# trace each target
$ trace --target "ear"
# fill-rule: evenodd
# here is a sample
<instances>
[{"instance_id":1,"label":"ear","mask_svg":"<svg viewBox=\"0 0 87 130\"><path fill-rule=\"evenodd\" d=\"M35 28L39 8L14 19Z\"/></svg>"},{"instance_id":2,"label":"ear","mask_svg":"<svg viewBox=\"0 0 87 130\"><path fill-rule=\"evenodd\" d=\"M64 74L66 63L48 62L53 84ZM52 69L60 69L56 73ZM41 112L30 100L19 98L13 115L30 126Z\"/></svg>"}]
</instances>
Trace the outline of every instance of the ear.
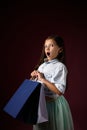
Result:
<instances>
[{"instance_id":1,"label":"ear","mask_svg":"<svg viewBox=\"0 0 87 130\"><path fill-rule=\"evenodd\" d=\"M63 50L63 48L60 48L59 52L60 54Z\"/></svg>"}]
</instances>

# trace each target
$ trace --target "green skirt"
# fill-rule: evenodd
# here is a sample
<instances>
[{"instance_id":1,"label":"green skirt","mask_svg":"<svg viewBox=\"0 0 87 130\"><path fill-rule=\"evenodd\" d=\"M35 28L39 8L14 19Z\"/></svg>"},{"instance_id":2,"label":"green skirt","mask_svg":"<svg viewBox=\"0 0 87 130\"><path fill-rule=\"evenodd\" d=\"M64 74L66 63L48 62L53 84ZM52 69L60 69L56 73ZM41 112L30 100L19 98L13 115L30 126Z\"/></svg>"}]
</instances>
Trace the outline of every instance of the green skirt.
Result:
<instances>
[{"instance_id":1,"label":"green skirt","mask_svg":"<svg viewBox=\"0 0 87 130\"><path fill-rule=\"evenodd\" d=\"M47 101L46 104L47 104L48 118L48 122L41 123L39 124L33 125L33 130L74 130L73 122L71 113L70 108L68 103L64 97L65 96L59 96L58 98L51 101Z\"/></svg>"}]
</instances>

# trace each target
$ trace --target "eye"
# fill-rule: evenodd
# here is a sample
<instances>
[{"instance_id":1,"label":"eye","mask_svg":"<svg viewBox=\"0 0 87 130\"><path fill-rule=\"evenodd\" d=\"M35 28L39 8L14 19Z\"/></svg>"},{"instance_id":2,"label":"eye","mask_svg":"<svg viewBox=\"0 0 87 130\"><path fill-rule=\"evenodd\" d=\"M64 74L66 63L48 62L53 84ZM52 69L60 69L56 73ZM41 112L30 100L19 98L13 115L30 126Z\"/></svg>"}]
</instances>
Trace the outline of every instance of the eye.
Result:
<instances>
[{"instance_id":1,"label":"eye","mask_svg":"<svg viewBox=\"0 0 87 130\"><path fill-rule=\"evenodd\" d=\"M53 47L55 45L52 44L51 46Z\"/></svg>"}]
</instances>

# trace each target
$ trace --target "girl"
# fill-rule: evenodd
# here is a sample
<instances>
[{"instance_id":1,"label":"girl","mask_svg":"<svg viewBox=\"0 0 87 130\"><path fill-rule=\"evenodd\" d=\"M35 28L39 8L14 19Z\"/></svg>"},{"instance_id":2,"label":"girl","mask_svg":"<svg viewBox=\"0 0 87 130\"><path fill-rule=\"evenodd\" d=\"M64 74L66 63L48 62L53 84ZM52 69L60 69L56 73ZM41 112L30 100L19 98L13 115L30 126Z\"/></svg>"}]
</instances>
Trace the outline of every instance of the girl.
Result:
<instances>
[{"instance_id":1,"label":"girl","mask_svg":"<svg viewBox=\"0 0 87 130\"><path fill-rule=\"evenodd\" d=\"M48 122L38 124L34 125L33 126L33 130L74 130L72 117L69 105L64 96L63 95L66 89L67 70L67 69L64 63L64 42L62 38L58 36L54 35L52 36L48 36L50 37L46 38L43 48L42 53L39 64L36 66L35 70L31 73L31 77L32 79L36 79L41 82L45 85L44 89L45 93L47 109L48 113Z\"/></svg>"}]
</instances>

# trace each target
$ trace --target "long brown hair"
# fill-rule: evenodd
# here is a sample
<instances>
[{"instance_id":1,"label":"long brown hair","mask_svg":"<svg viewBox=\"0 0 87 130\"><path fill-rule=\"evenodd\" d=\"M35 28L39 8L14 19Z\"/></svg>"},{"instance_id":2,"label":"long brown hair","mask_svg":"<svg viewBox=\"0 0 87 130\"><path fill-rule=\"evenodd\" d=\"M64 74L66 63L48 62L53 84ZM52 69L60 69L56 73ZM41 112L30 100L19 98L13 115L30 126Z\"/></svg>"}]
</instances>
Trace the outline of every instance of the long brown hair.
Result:
<instances>
[{"instance_id":1,"label":"long brown hair","mask_svg":"<svg viewBox=\"0 0 87 130\"><path fill-rule=\"evenodd\" d=\"M62 37L55 35L50 35L52 36L48 36L45 40L51 39L55 41L58 46L62 48L62 52L56 57L60 62L65 63L65 54L64 45L64 41ZM36 70L42 63L43 63L45 58L46 58L45 52L44 49L45 51L44 44L42 50L42 51L39 62L35 67Z\"/></svg>"}]
</instances>

